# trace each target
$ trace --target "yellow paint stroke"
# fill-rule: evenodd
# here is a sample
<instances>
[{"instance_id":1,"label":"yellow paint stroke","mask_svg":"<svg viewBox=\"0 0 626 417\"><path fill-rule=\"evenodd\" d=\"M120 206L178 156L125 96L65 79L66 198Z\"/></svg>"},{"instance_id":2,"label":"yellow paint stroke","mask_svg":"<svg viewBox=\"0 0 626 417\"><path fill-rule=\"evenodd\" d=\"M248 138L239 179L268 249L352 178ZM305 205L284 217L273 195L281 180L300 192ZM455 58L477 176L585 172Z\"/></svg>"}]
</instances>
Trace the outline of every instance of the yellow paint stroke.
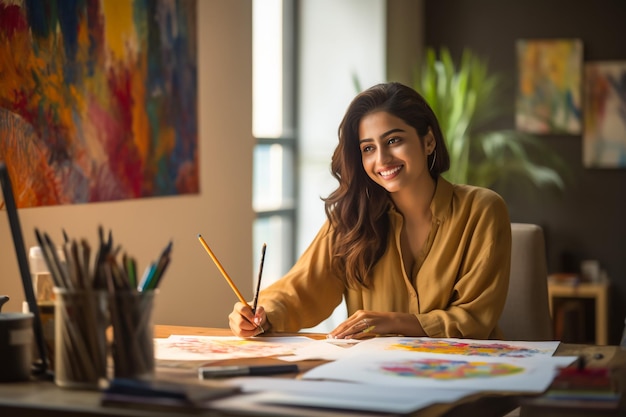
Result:
<instances>
[{"instance_id":1,"label":"yellow paint stroke","mask_svg":"<svg viewBox=\"0 0 626 417\"><path fill-rule=\"evenodd\" d=\"M105 26L105 41L110 51L109 63L115 61L126 61L133 49L136 49L137 41L133 21L133 2L126 0L107 0L100 3L103 10L102 15L106 18Z\"/></svg>"}]
</instances>

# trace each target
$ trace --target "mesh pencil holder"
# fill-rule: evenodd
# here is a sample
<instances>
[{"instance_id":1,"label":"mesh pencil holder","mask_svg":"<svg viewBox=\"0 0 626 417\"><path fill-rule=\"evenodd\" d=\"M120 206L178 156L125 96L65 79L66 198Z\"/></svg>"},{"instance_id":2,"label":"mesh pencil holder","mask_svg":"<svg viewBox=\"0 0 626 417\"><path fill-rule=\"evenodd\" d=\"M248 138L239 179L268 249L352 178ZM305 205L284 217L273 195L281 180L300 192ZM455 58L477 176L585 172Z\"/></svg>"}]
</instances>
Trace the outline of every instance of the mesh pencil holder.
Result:
<instances>
[{"instance_id":1,"label":"mesh pencil holder","mask_svg":"<svg viewBox=\"0 0 626 417\"><path fill-rule=\"evenodd\" d=\"M154 306L154 299L158 291L154 290L140 292L133 290L118 291L110 297L109 303L113 333L112 353L114 369L114 377L119 378L148 379L153 377L155 368L152 313Z\"/></svg>"},{"instance_id":2,"label":"mesh pencil holder","mask_svg":"<svg viewBox=\"0 0 626 417\"><path fill-rule=\"evenodd\" d=\"M70 290L63 288L55 287L55 382L59 387L79 389L97 389L101 387L107 376L107 353L106 330L109 322L108 311L108 292L98 290Z\"/></svg>"}]
</instances>

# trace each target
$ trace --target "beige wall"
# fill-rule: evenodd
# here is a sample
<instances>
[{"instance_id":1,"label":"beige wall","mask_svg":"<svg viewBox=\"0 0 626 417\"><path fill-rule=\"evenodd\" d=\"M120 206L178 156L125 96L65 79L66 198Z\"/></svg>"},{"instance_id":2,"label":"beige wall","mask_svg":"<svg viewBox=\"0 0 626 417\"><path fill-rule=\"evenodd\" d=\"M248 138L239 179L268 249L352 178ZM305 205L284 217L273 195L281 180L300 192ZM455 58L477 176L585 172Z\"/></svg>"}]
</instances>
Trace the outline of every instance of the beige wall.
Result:
<instances>
[{"instance_id":1,"label":"beige wall","mask_svg":"<svg viewBox=\"0 0 626 417\"><path fill-rule=\"evenodd\" d=\"M227 326L227 316L237 299L197 240L197 234L201 233L246 298L251 298L253 277L252 266L252 154L254 142L251 133L252 110L251 41L251 2L247 0L198 0L198 21L199 141L201 191L199 195L91 204L20 209L19 213L26 247L35 245L34 228L48 232L56 242L61 242L63 227L71 237L86 238L95 246L98 224L113 231L114 239L129 253L135 255L142 269L157 256L171 238L174 242L172 260L161 286L154 315L155 323L210 326ZM0 293L12 298L2 311L19 311L24 297L6 213L0 213Z\"/></svg>"},{"instance_id":2,"label":"beige wall","mask_svg":"<svg viewBox=\"0 0 626 417\"><path fill-rule=\"evenodd\" d=\"M424 0L387 0L387 7L386 62L387 80L400 82L410 86L413 86L414 70L420 62L420 58L424 52Z\"/></svg>"}]
</instances>

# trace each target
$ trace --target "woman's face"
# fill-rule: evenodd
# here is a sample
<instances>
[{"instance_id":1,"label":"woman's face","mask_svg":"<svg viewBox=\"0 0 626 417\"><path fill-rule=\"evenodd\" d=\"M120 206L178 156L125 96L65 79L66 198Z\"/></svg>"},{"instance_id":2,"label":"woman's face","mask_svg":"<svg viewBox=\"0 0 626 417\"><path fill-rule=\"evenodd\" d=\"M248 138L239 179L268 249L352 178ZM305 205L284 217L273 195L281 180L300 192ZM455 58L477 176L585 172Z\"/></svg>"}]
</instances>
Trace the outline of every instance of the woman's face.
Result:
<instances>
[{"instance_id":1,"label":"woman's face","mask_svg":"<svg viewBox=\"0 0 626 417\"><path fill-rule=\"evenodd\" d=\"M367 115L361 119L359 126L359 144L361 152L363 167L370 178L391 193L397 192L407 187L418 186L422 181L431 180L427 164L427 156L435 149L435 141L431 131L426 135L423 143L414 128L399 118L382 110Z\"/></svg>"}]
</instances>

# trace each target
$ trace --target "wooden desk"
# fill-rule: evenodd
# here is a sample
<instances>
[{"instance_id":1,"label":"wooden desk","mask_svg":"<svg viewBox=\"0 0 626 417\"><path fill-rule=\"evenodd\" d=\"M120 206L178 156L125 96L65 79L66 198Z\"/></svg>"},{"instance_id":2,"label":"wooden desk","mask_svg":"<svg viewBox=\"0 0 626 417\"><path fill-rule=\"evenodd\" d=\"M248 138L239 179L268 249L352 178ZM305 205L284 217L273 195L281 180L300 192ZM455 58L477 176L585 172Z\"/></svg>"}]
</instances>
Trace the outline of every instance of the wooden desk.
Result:
<instances>
[{"instance_id":1,"label":"wooden desk","mask_svg":"<svg viewBox=\"0 0 626 417\"><path fill-rule=\"evenodd\" d=\"M594 300L595 322L595 345L608 345L608 297L609 283L580 283L575 285L555 283L548 281L548 287L549 301L550 311L553 318L555 317L554 304L554 298L585 298Z\"/></svg>"},{"instance_id":2,"label":"wooden desk","mask_svg":"<svg viewBox=\"0 0 626 417\"><path fill-rule=\"evenodd\" d=\"M93 391L76 391L63 389L50 382L33 382L0 384L0 415L5 416L46 417L89 416L160 417L181 413L170 413L163 411L151 411L117 407L104 407L100 405L100 393ZM518 406L521 396L512 394L486 393L451 404L440 404L431 406L413 414L414 417L497 416L503 416ZM569 356L583 355L589 359L589 366L610 366L621 370L626 369L626 352L615 346L597 346L562 344L555 354ZM196 374L197 362L174 367L167 363L160 362L157 367L156 378L183 381L197 381ZM230 330L191 327L169 326L155 326L155 337L166 337L172 334L219 335L231 335ZM310 409L298 409L297 416L335 416L340 417L361 415L359 413L333 412ZM224 411L207 410L192 413L196 416L241 416L255 414ZM279 360L271 358L256 358L255 360L245 359L245 362L272 363ZM626 388L626 378L620 379L620 386ZM311 367L322 362L312 363L307 362L304 366ZM597 353L603 354L603 359L593 359ZM243 360L228 360L223 362L236 363ZM320 335L306 335L313 337L323 337Z\"/></svg>"}]
</instances>

